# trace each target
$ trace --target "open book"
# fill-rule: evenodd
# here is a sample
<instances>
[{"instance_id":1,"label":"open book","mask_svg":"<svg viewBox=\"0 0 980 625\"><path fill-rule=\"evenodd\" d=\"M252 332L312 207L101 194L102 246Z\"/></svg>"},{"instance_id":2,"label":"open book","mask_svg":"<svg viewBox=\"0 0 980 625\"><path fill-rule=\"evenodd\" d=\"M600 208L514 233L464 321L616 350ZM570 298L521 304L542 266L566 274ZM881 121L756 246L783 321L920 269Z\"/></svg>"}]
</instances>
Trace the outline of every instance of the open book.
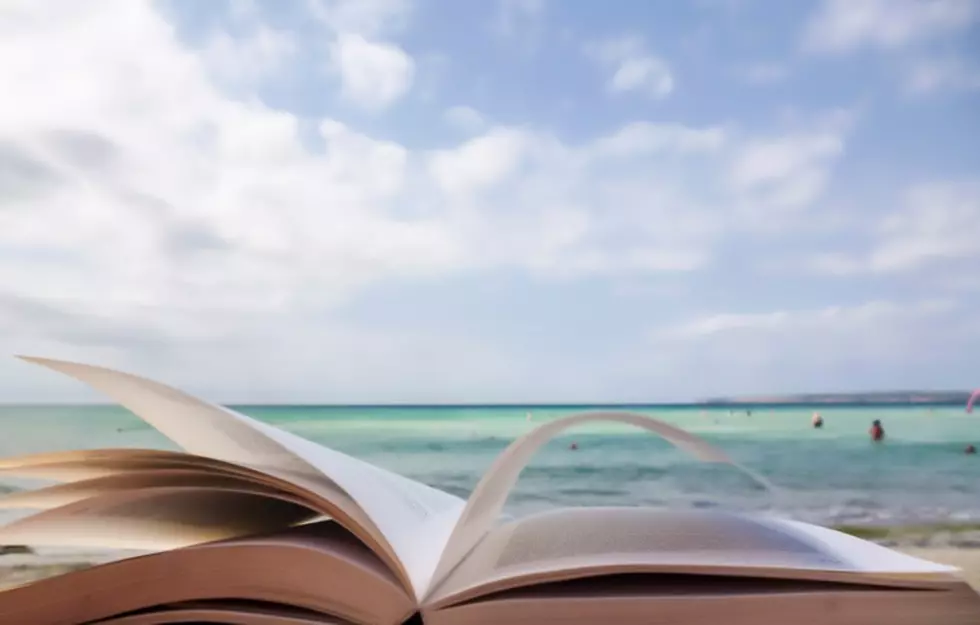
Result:
<instances>
[{"instance_id":1,"label":"open book","mask_svg":"<svg viewBox=\"0 0 980 625\"><path fill-rule=\"evenodd\" d=\"M765 482L695 435L648 417L624 412L589 413L546 422L515 441L503 452L465 500L350 457L248 417L144 378L89 365L29 358L97 388L136 414L185 450L113 449L55 452L0 459L0 475L45 479L56 484L0 498L0 507L30 509L32 513L0 528L0 543L142 549L145 554L0 591L0 623L32 625L214 623L249 625L309 625L322 623L475 625L566 623L792 625L974 625L980 622L980 598L948 567L917 559L828 529L778 518L711 511L634 508L564 508L515 520L502 513L510 489L535 451L562 430L589 421L615 421L650 430L704 461L728 463Z\"/></svg>"}]
</instances>

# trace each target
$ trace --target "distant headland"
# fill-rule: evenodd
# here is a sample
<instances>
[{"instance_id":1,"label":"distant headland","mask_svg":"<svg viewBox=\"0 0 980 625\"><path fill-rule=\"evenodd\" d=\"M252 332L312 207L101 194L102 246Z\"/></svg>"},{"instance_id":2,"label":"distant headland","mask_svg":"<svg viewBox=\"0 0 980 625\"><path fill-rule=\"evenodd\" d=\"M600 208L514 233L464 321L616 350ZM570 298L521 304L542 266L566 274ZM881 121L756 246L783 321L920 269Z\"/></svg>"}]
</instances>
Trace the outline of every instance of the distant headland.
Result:
<instances>
[{"instance_id":1,"label":"distant headland","mask_svg":"<svg viewBox=\"0 0 980 625\"><path fill-rule=\"evenodd\" d=\"M933 404L952 405L965 404L970 396L970 391L883 391L877 392L843 393L816 393L770 396L733 397L711 398L704 401L706 405L765 404L772 405L795 404L838 404L859 405L863 404L876 405Z\"/></svg>"}]
</instances>

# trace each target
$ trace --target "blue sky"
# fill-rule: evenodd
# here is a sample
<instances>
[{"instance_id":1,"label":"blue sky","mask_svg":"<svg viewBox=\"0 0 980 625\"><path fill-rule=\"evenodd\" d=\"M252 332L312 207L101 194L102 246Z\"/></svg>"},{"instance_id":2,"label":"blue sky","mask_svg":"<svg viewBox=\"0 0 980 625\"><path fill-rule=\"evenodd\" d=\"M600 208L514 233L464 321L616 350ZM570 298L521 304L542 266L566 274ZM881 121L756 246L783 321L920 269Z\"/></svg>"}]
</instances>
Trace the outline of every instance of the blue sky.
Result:
<instances>
[{"instance_id":1,"label":"blue sky","mask_svg":"<svg viewBox=\"0 0 980 625\"><path fill-rule=\"evenodd\" d=\"M909 388L969 388L980 382L980 0L689 1L473 0L112 1L35 3L23 0L0 16L0 138L0 340L10 351L75 359L136 371L220 401L291 402L675 401L729 394ZM0 366L0 401L68 401L93 397L71 384L8 357Z\"/></svg>"}]
</instances>

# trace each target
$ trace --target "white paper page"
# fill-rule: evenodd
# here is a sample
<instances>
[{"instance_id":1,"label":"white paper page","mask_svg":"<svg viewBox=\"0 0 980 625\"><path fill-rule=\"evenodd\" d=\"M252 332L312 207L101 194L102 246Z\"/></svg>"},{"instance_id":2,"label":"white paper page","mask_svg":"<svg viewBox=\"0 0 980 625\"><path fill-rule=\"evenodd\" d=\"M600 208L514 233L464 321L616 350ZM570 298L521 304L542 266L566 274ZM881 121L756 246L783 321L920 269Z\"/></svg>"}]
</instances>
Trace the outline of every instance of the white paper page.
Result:
<instances>
[{"instance_id":1,"label":"white paper page","mask_svg":"<svg viewBox=\"0 0 980 625\"><path fill-rule=\"evenodd\" d=\"M419 597L427 586L454 523L465 503L462 499L322 446L227 408L206 402L181 391L148 379L100 367L56 360L27 358L28 360L76 378L111 397L188 452L244 465L272 467L282 471L294 471L339 486L357 503L382 533L410 576L415 591Z\"/></svg>"},{"instance_id":2,"label":"white paper page","mask_svg":"<svg viewBox=\"0 0 980 625\"><path fill-rule=\"evenodd\" d=\"M290 433L241 415L253 422L256 427L310 464L329 476L355 500L374 521L402 562L409 575L417 598L421 598L427 590L438 561L465 503L461 498L317 444Z\"/></svg>"},{"instance_id":3,"label":"white paper page","mask_svg":"<svg viewBox=\"0 0 980 625\"><path fill-rule=\"evenodd\" d=\"M539 448L561 432L576 425L593 422L617 422L647 430L660 436L672 444L703 461L727 464L742 471L768 489L771 485L761 476L735 462L719 449L687 431L650 417L636 413L614 411L582 413L554 420L538 426L509 445L497 458L474 489L447 541L442 555L433 574L436 584L440 583L463 559L500 517L505 503L520 474Z\"/></svg>"},{"instance_id":4,"label":"white paper page","mask_svg":"<svg viewBox=\"0 0 980 625\"><path fill-rule=\"evenodd\" d=\"M91 497L30 515L0 527L0 544L52 545L151 550L164 550L239 536L283 529L313 517L313 513L296 503L253 492L201 487L162 487L112 493Z\"/></svg>"},{"instance_id":5,"label":"white paper page","mask_svg":"<svg viewBox=\"0 0 980 625\"><path fill-rule=\"evenodd\" d=\"M280 489L273 488L238 477L184 469L169 469L160 471L119 473L12 493L0 496L0 509L24 509L47 510L92 498L126 491L137 492L150 488L171 487L193 487L243 491L274 496L281 493Z\"/></svg>"},{"instance_id":6,"label":"white paper page","mask_svg":"<svg viewBox=\"0 0 980 625\"><path fill-rule=\"evenodd\" d=\"M489 591L502 581L513 587L546 579L554 581L610 572L651 572L752 575L754 570L783 571L788 578L801 573L830 580L838 573L866 576L869 583L877 577L904 576L921 581L936 574L947 581L954 568L917 559L825 528L757 516L704 510L678 510L636 507L613 508L587 507L560 509L533 515L491 530L426 600L429 605L450 601L481 587Z\"/></svg>"},{"instance_id":7,"label":"white paper page","mask_svg":"<svg viewBox=\"0 0 980 625\"><path fill-rule=\"evenodd\" d=\"M758 521L817 544L837 558L850 564L854 570L871 573L948 573L957 571L957 567L952 567L907 555L871 542L831 529L798 521L771 517L755 517Z\"/></svg>"},{"instance_id":8,"label":"white paper page","mask_svg":"<svg viewBox=\"0 0 980 625\"><path fill-rule=\"evenodd\" d=\"M308 465L273 440L259 432L237 413L204 401L178 390L145 378L101 367L63 361L34 358L24 359L73 377L110 397L189 453L214 458L248 466L273 467L281 471L315 474Z\"/></svg>"}]
</instances>

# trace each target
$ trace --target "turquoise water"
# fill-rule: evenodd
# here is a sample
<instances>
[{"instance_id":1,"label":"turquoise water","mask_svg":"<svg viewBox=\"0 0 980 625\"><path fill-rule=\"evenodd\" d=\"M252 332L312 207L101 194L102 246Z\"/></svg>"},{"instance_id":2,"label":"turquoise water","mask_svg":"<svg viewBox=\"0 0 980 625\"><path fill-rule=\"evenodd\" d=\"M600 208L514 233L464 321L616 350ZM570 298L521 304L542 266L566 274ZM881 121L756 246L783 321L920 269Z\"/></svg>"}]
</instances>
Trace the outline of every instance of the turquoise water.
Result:
<instances>
[{"instance_id":1,"label":"turquoise water","mask_svg":"<svg viewBox=\"0 0 980 625\"><path fill-rule=\"evenodd\" d=\"M961 453L967 443L980 444L980 415L966 415L961 407L820 407L826 423L823 431L810 428L811 407L776 408L755 407L751 416L723 408L640 408L636 409L696 432L777 484L782 492L774 497L731 468L698 463L653 435L616 424L587 426L571 431L542 450L524 473L508 504L512 512L520 514L556 505L630 505L717 506L745 510L774 510L805 520L829 523L980 520L980 457ZM505 444L537 423L580 411L569 407L519 407L239 407L240 411L305 437L465 497ZM121 408L102 406L0 407L0 456L59 449L107 447L171 447L166 440ZM888 441L876 446L868 440L867 429L872 419L883 419ZM568 449L573 440L579 449Z\"/></svg>"}]
</instances>

